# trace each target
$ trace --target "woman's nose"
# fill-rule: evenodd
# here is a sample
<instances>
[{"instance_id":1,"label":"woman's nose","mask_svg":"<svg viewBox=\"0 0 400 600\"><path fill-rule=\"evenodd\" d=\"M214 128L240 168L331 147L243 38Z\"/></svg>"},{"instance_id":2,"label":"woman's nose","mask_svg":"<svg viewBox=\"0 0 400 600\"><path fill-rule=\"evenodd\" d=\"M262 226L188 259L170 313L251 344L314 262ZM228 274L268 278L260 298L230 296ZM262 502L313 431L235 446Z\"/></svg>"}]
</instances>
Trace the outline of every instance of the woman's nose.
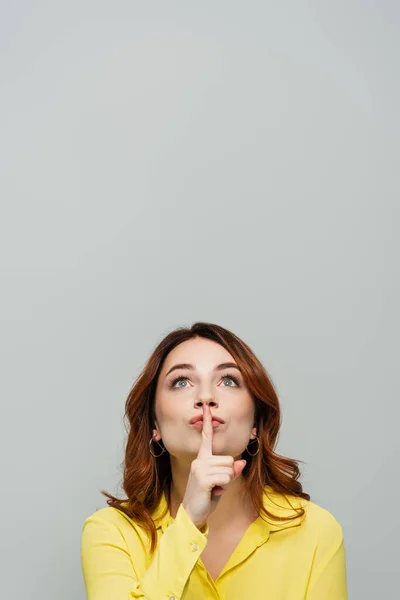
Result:
<instances>
[{"instance_id":1,"label":"woman's nose","mask_svg":"<svg viewBox=\"0 0 400 600\"><path fill-rule=\"evenodd\" d=\"M208 404L210 406L215 406L217 404L215 400L211 400L205 401L199 400L196 402L196 406L203 406L203 404Z\"/></svg>"}]
</instances>

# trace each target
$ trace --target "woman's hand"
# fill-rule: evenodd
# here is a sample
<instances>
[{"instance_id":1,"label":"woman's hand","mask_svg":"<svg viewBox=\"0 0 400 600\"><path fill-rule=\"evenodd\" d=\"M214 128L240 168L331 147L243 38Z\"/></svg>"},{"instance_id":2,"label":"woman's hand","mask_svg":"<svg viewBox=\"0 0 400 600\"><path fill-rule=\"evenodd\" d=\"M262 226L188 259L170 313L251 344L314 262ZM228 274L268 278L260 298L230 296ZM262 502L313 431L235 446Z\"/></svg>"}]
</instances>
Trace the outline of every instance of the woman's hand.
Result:
<instances>
[{"instance_id":1,"label":"woman's hand","mask_svg":"<svg viewBox=\"0 0 400 600\"><path fill-rule=\"evenodd\" d=\"M192 461L189 477L182 504L190 518L199 529L204 526L211 512L215 510L222 495L226 490L227 486L240 475L246 463L245 460L234 461L234 456L220 456L212 454L213 429L211 412L209 406L204 402L203 412L202 442L196 459Z\"/></svg>"}]
</instances>

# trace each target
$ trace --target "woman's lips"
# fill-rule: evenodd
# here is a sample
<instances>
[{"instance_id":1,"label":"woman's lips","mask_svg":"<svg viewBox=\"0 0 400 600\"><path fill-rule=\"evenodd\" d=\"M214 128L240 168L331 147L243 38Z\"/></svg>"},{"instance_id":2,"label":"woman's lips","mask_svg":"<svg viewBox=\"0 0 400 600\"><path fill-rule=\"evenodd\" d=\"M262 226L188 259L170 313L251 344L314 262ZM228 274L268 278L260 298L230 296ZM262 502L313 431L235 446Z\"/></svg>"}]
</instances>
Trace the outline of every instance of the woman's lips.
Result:
<instances>
[{"instance_id":1,"label":"woman's lips","mask_svg":"<svg viewBox=\"0 0 400 600\"><path fill-rule=\"evenodd\" d=\"M193 424L190 425L198 429L202 429L203 425L203 420L199 420ZM216 420L212 420L212 422L213 428L217 428L223 424Z\"/></svg>"}]
</instances>

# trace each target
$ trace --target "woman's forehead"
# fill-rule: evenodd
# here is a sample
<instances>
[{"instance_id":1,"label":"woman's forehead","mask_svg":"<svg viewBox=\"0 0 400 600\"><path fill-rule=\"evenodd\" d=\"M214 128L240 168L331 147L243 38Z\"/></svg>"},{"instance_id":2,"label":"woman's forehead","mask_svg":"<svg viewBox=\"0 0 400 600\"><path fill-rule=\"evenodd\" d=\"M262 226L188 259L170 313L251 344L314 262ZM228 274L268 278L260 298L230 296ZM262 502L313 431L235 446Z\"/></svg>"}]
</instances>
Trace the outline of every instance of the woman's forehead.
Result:
<instances>
[{"instance_id":1,"label":"woman's forehead","mask_svg":"<svg viewBox=\"0 0 400 600\"><path fill-rule=\"evenodd\" d=\"M167 372L176 364L186 364L191 366L195 370L207 372L211 372L222 363L232 363L237 364L232 355L223 347L219 344L209 340L202 340L200 341L196 340L188 340L180 344L171 351L166 358L163 371Z\"/></svg>"}]
</instances>

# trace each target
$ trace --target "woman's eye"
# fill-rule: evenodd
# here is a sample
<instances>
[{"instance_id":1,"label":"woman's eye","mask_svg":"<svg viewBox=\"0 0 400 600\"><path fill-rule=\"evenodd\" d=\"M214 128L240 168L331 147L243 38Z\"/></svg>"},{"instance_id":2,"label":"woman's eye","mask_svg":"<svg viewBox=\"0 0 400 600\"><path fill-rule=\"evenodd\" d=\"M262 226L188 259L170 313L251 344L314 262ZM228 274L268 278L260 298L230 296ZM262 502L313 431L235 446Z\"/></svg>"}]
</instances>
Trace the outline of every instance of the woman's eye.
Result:
<instances>
[{"instance_id":1,"label":"woman's eye","mask_svg":"<svg viewBox=\"0 0 400 600\"><path fill-rule=\"evenodd\" d=\"M238 386L236 387L240 387L240 383L239 379L233 376L226 376L222 379L229 379L235 383L235 386L226 386L223 387L233 387Z\"/></svg>"},{"instance_id":2,"label":"woman's eye","mask_svg":"<svg viewBox=\"0 0 400 600\"><path fill-rule=\"evenodd\" d=\"M186 381L187 381L186 378L181 378L177 380L177 382ZM181 387L183 386L179 386L177 387ZM185 385L184 387L186 387Z\"/></svg>"},{"instance_id":3,"label":"woman's eye","mask_svg":"<svg viewBox=\"0 0 400 600\"><path fill-rule=\"evenodd\" d=\"M188 379L184 377L180 377L171 381L171 384L170 382L169 387L175 387L178 382L182 381L186 381ZM177 386L180 387L187 387L185 386Z\"/></svg>"},{"instance_id":4,"label":"woman's eye","mask_svg":"<svg viewBox=\"0 0 400 600\"><path fill-rule=\"evenodd\" d=\"M229 380L234 381L232 377L227 376L223 378L224 380L229 379L227 380L231 379ZM227 387L231 387L233 386L229 386Z\"/></svg>"}]
</instances>

